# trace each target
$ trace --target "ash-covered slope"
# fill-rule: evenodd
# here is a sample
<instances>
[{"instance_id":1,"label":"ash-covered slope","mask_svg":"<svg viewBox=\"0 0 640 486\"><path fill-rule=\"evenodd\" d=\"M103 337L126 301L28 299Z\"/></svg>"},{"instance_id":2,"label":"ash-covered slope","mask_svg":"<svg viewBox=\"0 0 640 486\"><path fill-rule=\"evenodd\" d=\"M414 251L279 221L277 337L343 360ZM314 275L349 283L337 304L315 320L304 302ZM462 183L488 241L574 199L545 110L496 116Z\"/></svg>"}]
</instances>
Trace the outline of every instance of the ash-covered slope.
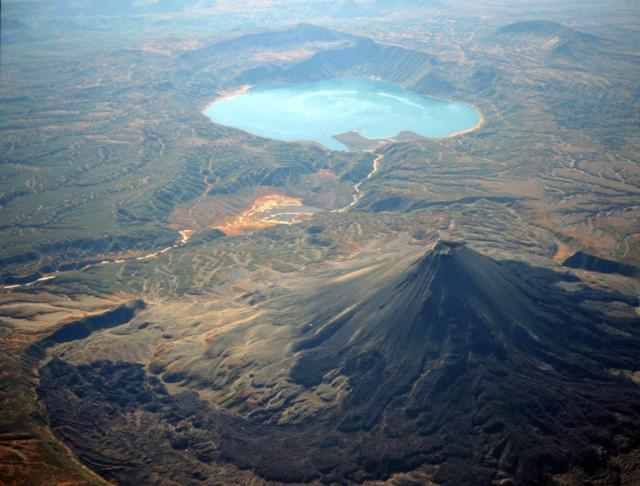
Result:
<instances>
[{"instance_id":1,"label":"ash-covered slope","mask_svg":"<svg viewBox=\"0 0 640 486\"><path fill-rule=\"evenodd\" d=\"M638 317L614 318L582 308L583 301L616 301L619 306L638 306L637 299L590 290L569 276L515 262L498 262L458 243L440 242L427 254L334 279L305 295L292 295L289 306L267 310L259 320L275 323L260 337L261 347L244 349L260 331L259 322L218 336L200 360L212 362L217 373L221 368L218 354L235 359L235 367L218 382L183 368L183 385L205 393L208 387L236 390L212 408L191 392L169 396L155 376L147 376L140 365L99 363L74 367L56 359L43 369L40 393L47 405L52 426L89 465L123 485L154 476L184 484L206 479L220 463L253 471L265 480L291 482L355 483L420 469L435 484L554 484L554 476L569 484L616 484L636 478L640 440L640 387L627 377L640 368L640 334ZM253 385L274 390L266 399L255 399L248 384L271 361L287 368L285 381ZM316 402L336 381L344 384L330 406L319 407L296 423L286 422L287 414ZM235 413L244 393L251 413ZM248 355L234 357L236 341ZM166 368L180 368L177 361ZM189 355L190 366L198 359ZM145 421L134 418L141 412Z\"/></svg>"},{"instance_id":2,"label":"ash-covered slope","mask_svg":"<svg viewBox=\"0 0 640 486\"><path fill-rule=\"evenodd\" d=\"M462 243L442 242L392 279L368 290L372 294L339 317L301 328L294 349L301 354L291 374L293 380L311 387L320 382L324 374L336 368L351 377L352 392L342 405L340 427L347 429L367 429L373 426L393 398L406 393L405 409L420 409L424 400L432 400L435 392L441 391L484 370L491 369L496 373L527 381L539 373L542 381L594 379L602 383L610 380L610 369L636 369L640 363L637 322L618 322L629 334L624 337L605 331L602 325L605 318L581 307L582 300L621 300L637 306L635 298L601 294L586 290L570 293L555 285L568 276L512 262L499 263L466 247ZM345 286L335 288L335 293L320 300L342 306L357 294L364 281L354 280Z\"/></svg>"}]
</instances>

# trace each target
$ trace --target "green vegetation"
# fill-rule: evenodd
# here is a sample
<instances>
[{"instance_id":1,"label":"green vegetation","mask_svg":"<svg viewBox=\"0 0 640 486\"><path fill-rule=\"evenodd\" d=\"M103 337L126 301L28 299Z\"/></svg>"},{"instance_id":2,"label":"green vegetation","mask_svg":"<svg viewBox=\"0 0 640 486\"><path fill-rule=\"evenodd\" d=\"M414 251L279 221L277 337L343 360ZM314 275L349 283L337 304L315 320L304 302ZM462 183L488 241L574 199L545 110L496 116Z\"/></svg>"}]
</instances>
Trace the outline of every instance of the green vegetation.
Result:
<instances>
[{"instance_id":1,"label":"green vegetation","mask_svg":"<svg viewBox=\"0 0 640 486\"><path fill-rule=\"evenodd\" d=\"M85 466L126 484L207 482L251 484L323 480L328 483L463 484L471 479L526 485L526 470L538 482L556 480L562 484L631 484L638 479L638 309L640 254L640 107L637 11L629 2L538 2L534 5L506 2L273 1L269 2L117 2L8 0L2 4L0 104L0 482L18 485L72 481L102 484ZM380 147L352 138L354 151L335 153L313 144L276 142L212 124L201 112L215 98L248 84L321 80L337 77L381 78L416 92L473 104L485 117L479 130L449 138L425 139L406 134ZM465 241L467 250L451 266L442 247L427 253L438 240ZM310 212L294 224L273 224L252 216L297 210ZM424 272L411 272L409 263L426 254ZM51 335L46 355L27 351Z\"/></svg>"}]
</instances>

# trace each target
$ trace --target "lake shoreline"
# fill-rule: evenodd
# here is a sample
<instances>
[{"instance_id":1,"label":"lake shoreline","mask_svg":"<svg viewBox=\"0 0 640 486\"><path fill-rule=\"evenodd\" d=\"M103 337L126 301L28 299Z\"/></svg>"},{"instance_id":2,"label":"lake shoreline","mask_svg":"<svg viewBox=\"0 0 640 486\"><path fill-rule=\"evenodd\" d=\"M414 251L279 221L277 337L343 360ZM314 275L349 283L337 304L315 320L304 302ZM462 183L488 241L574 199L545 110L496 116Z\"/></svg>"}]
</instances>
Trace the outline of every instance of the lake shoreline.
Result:
<instances>
[{"instance_id":1,"label":"lake shoreline","mask_svg":"<svg viewBox=\"0 0 640 486\"><path fill-rule=\"evenodd\" d=\"M375 150L380 147L390 143L396 143L409 142L415 140L444 140L475 132L484 126L486 120L481 110L476 106L469 103L465 103L479 113L479 119L475 126L466 129L457 131L447 135L432 137L420 135L412 131L403 131L392 137L384 138L372 138L364 136L355 129L345 133L332 136L351 151L364 151ZM354 143L348 139L350 137L356 138L369 143L367 144ZM361 144L364 148L354 148Z\"/></svg>"},{"instance_id":2,"label":"lake shoreline","mask_svg":"<svg viewBox=\"0 0 640 486\"><path fill-rule=\"evenodd\" d=\"M421 107L424 111L422 115L409 114L406 120L398 116L404 114L406 107L391 114L397 116L391 119L399 131L394 136L371 138L360 133L369 129L365 123L378 123L381 115L385 113L388 105L382 104L378 112L373 111L372 118L357 118L357 120L348 120L348 116L360 115L356 109L347 111L348 115L341 118L339 111L336 121L336 126L329 126L330 115L322 112L316 120L313 108L309 117L289 133L290 138L282 136L282 128L277 124L284 119L272 116L282 110L282 116L287 116L289 106L287 98L270 100L270 111L262 115L260 104L256 110L251 105L247 106L248 100L238 102L249 115L253 115L253 125L244 123L234 123L229 120L223 126L238 129L259 137L291 143L307 140L312 143L317 143L330 150L358 151L375 148L382 143L396 143L423 139L434 140L451 138L476 131L483 127L486 121L484 114L477 105L462 101L455 101L413 91L395 83L379 81L392 87L388 95L386 90L378 88L372 89L354 87L355 103L360 102L360 98L368 95L369 90L377 96L387 96L398 102ZM212 107L221 100L231 100L247 94L255 85L245 84L240 86L220 91L215 98L206 104L201 113L216 125L217 114L214 116ZM333 81L357 83L359 81L373 81L365 78L340 78L306 83L293 83L286 85L294 89L298 86L302 86L302 92L309 88L302 85L329 83ZM323 128L316 134L316 138L309 138L309 133L302 133L299 127L306 126L309 120L314 120ZM327 102L344 103L344 86L338 85L333 99L329 96ZM348 121L366 125L336 134L329 133L329 129L349 126ZM277 127L275 131L255 124L261 119L263 115ZM477 120L468 120L467 127L456 131L455 123L464 126L465 122L459 123L460 119L471 118L467 112L475 112ZM442 102L458 108L452 112L437 105L429 107L428 102ZM404 102L401 93L396 93L396 89L406 92L411 96ZM226 104L215 110L231 110ZM326 135L334 141L329 145L326 141ZM299 116L299 110L289 110L293 114ZM427 134L436 131L444 132L444 134ZM450 128L455 130L447 133ZM474 123L473 127L468 125ZM338 144L342 147L334 146Z\"/></svg>"},{"instance_id":3,"label":"lake shoreline","mask_svg":"<svg viewBox=\"0 0 640 486\"><path fill-rule=\"evenodd\" d=\"M224 99L232 99L245 94L255 86L251 84L244 84L244 85L226 90L221 91L216 97L206 104L204 108L201 111L201 113L210 119L207 114L207 112L211 106L215 103L220 101Z\"/></svg>"},{"instance_id":4,"label":"lake shoreline","mask_svg":"<svg viewBox=\"0 0 640 486\"><path fill-rule=\"evenodd\" d=\"M464 103L470 106L476 111L477 111L479 115L479 119L475 126L468 129L462 130L455 132L443 137L433 137L436 138L441 138L445 139L448 138L452 138L479 130L484 125L486 120L482 111L474 104Z\"/></svg>"}]
</instances>

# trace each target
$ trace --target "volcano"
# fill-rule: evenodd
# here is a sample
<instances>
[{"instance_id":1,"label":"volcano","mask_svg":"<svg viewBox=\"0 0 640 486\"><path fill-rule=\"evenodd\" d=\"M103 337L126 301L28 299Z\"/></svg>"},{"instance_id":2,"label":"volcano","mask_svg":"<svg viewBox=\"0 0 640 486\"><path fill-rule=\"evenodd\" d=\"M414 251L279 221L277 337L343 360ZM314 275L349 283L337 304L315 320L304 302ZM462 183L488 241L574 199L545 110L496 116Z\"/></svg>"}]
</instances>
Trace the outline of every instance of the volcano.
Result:
<instances>
[{"instance_id":1,"label":"volcano","mask_svg":"<svg viewBox=\"0 0 640 486\"><path fill-rule=\"evenodd\" d=\"M83 459L108 478L122 484L136 484L150 476L184 484L208 477L221 465L257 475L259 480L292 483L350 484L389 479L395 484L558 484L619 484L636 479L640 439L640 388L632 379L640 364L640 322L633 312L637 299L591 289L571 275L512 261L497 261L458 242L440 241L430 250L327 279L286 296L263 302L256 321L226 327L198 358L175 350L164 354L165 363L145 370L141 364L104 362L75 366L54 357L41 371L40 395L46 403L52 427ZM585 308L592 301L630 310L615 317ZM167 381L168 373L185 391L169 394L161 380ZM218 390L223 399L204 401L207 390ZM113 467L126 458L127 468ZM229 359L235 359L235 367L226 368ZM246 345L259 338L260 346Z\"/></svg>"}]
</instances>

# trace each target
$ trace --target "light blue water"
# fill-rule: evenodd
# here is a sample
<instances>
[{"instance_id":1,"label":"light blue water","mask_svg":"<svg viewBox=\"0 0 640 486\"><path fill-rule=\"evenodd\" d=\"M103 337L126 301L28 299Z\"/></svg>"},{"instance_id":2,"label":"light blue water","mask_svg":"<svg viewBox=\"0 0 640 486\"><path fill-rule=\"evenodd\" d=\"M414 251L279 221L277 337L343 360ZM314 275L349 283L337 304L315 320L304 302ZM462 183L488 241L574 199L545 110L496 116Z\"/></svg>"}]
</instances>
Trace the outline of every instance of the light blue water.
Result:
<instances>
[{"instance_id":1,"label":"light blue water","mask_svg":"<svg viewBox=\"0 0 640 486\"><path fill-rule=\"evenodd\" d=\"M258 136L285 141L315 141L333 150L346 150L345 146L332 136L354 131L367 138L380 139L393 137L406 130L427 137L441 137L474 127L480 119L480 114L472 106L422 96L387 82L347 78L297 84L255 87L244 94L216 101L207 108L206 114L214 123L240 129Z\"/></svg>"}]
</instances>

